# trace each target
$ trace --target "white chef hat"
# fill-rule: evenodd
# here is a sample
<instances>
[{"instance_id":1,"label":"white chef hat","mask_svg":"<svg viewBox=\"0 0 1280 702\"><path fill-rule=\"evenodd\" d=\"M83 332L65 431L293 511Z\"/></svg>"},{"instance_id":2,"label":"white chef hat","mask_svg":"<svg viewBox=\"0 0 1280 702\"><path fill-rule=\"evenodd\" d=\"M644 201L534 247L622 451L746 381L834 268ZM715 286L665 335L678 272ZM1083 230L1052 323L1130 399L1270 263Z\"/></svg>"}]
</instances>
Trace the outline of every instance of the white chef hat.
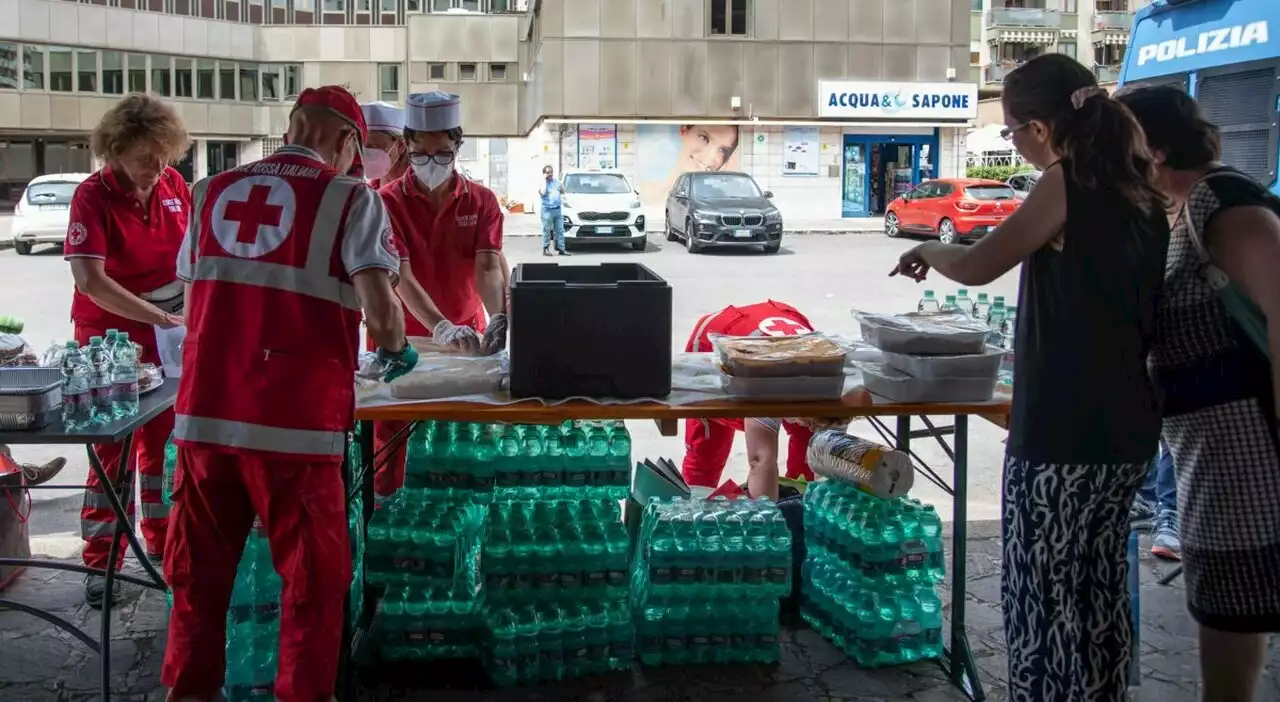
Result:
<instances>
[{"instance_id":1,"label":"white chef hat","mask_svg":"<svg viewBox=\"0 0 1280 702\"><path fill-rule=\"evenodd\" d=\"M439 91L430 92L410 94L407 99L404 120L404 128L425 132L443 132L461 127L460 96Z\"/></svg>"},{"instance_id":2,"label":"white chef hat","mask_svg":"<svg viewBox=\"0 0 1280 702\"><path fill-rule=\"evenodd\" d=\"M361 107L368 131L376 131L392 133L397 135L402 134L405 120L403 109L391 103L379 101L378 102L362 103Z\"/></svg>"}]
</instances>

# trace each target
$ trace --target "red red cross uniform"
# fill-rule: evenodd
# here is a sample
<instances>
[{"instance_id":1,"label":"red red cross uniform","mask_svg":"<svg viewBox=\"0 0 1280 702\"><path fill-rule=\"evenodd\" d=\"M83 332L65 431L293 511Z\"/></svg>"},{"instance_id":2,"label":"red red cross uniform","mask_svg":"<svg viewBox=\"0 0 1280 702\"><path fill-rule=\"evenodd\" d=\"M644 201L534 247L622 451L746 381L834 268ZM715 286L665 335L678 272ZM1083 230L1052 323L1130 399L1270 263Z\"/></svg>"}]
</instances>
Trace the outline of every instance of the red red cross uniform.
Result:
<instances>
[{"instance_id":1,"label":"red red cross uniform","mask_svg":"<svg viewBox=\"0 0 1280 702\"><path fill-rule=\"evenodd\" d=\"M101 260L107 276L130 292L144 298L163 290L177 291L176 257L188 222L192 196L182 176L172 168L166 170L153 190L149 204L144 204L119 183L109 166L95 173L78 186L72 200L64 252L67 259L85 258ZM123 480L120 475L121 444L98 444L92 448L111 479L132 488L135 471L139 476L143 534L148 552L163 554L169 511L162 499L164 447L173 429L173 412L165 411L135 433L132 453ZM160 364L153 326L120 317L98 306L92 299L76 290L73 295L72 312L76 341L84 347L92 336L104 336L107 328L129 333L130 340L142 345L142 362ZM116 518L94 472L89 472L81 515L81 531L86 544L82 555L86 566L105 569ZM127 549L121 548L115 566L120 567ZM135 504L131 498L125 502L131 519Z\"/></svg>"},{"instance_id":2,"label":"red red cross uniform","mask_svg":"<svg viewBox=\"0 0 1280 702\"><path fill-rule=\"evenodd\" d=\"M226 608L242 549L256 513L267 531L273 563L283 579L279 658L274 698L283 702L327 700L332 695L351 565L341 466L354 409L353 373L356 366L361 308L351 277L370 268L398 274L399 257L380 198L359 179L337 173L309 149L287 145L268 158L202 181L195 188L195 216L183 244L178 273L190 286L182 377L179 389L175 433L181 464L165 570L175 593L162 678L175 697L213 695L223 683Z\"/></svg>"},{"instance_id":3,"label":"red red cross uniform","mask_svg":"<svg viewBox=\"0 0 1280 702\"><path fill-rule=\"evenodd\" d=\"M713 350L709 337L713 334L732 336L788 336L810 332L813 328L808 319L796 309L784 303L768 301L743 307L727 307L719 312L702 316L686 344L686 352L709 352ZM730 453L736 432L744 430L744 419L686 419L685 424L686 453L682 471L687 484L717 488ZM800 425L784 421L783 426L788 436L786 477L813 479L813 474L805 459L812 431Z\"/></svg>"},{"instance_id":4,"label":"red red cross uniform","mask_svg":"<svg viewBox=\"0 0 1280 702\"><path fill-rule=\"evenodd\" d=\"M416 278L444 316L452 323L472 327L482 334L485 330L485 310L477 288L475 269L477 256L485 252L501 253L504 220L495 193L459 174L454 175L450 194L438 208L414 183L415 176L411 170L382 188L381 193L404 259L408 261ZM375 491L380 495L391 495L403 485L406 455L403 443L378 468L375 478ZM375 452L380 451L406 423L400 422L376 422L375 427ZM406 331L409 336L430 336L431 332L405 308Z\"/></svg>"}]
</instances>

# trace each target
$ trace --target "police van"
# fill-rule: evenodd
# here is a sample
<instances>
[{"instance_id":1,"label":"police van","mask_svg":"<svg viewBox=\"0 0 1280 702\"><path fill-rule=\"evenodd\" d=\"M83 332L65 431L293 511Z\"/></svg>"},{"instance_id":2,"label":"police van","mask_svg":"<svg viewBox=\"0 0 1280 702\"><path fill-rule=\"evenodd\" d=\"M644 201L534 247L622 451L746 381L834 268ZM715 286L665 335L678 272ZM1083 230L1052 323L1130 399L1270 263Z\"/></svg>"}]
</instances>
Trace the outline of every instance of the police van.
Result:
<instances>
[{"instance_id":1,"label":"police van","mask_svg":"<svg viewBox=\"0 0 1280 702\"><path fill-rule=\"evenodd\" d=\"M1205 117L1221 129L1222 162L1244 172L1280 194L1276 168L1280 150L1280 38L1273 38L1273 32L1280 31L1280 0L1156 0L1136 14L1119 82L1121 86L1137 84L1174 84L1194 95Z\"/></svg>"}]
</instances>

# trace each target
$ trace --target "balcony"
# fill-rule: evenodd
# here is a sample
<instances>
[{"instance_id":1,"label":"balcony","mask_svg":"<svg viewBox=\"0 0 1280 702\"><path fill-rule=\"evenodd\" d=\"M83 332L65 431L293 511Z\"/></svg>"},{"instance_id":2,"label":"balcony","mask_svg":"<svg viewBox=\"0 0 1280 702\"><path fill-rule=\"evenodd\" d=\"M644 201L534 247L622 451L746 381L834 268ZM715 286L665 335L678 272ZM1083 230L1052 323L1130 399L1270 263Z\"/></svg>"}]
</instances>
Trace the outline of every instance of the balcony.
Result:
<instances>
[{"instance_id":1,"label":"balcony","mask_svg":"<svg viewBox=\"0 0 1280 702\"><path fill-rule=\"evenodd\" d=\"M1060 26L1060 13L1056 10L1037 8L996 8L987 10L985 14L987 28L1038 28L1057 30Z\"/></svg>"},{"instance_id":2,"label":"balcony","mask_svg":"<svg viewBox=\"0 0 1280 702\"><path fill-rule=\"evenodd\" d=\"M1002 85L1005 78L1010 73L1017 68L1017 64L990 64L984 67L983 84L991 86L994 85Z\"/></svg>"},{"instance_id":3,"label":"balcony","mask_svg":"<svg viewBox=\"0 0 1280 702\"><path fill-rule=\"evenodd\" d=\"M1096 79L1099 84L1114 83L1118 82L1121 70L1121 66L1095 65L1093 69Z\"/></svg>"},{"instance_id":4,"label":"balcony","mask_svg":"<svg viewBox=\"0 0 1280 702\"><path fill-rule=\"evenodd\" d=\"M1094 45L1126 45L1128 41L1128 36L1133 23L1134 14L1130 12L1098 12L1094 14L1091 40Z\"/></svg>"}]
</instances>

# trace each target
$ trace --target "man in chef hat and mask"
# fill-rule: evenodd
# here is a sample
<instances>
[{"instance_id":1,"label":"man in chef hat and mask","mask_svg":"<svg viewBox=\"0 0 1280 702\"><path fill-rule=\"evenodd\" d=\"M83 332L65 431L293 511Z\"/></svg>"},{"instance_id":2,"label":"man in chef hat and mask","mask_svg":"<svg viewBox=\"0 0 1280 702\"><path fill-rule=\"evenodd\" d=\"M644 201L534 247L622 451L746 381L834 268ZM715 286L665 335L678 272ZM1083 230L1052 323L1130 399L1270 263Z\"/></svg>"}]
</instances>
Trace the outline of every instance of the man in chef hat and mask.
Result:
<instances>
[{"instance_id":1,"label":"man in chef hat and mask","mask_svg":"<svg viewBox=\"0 0 1280 702\"><path fill-rule=\"evenodd\" d=\"M460 97L435 91L408 95L406 102L403 134L409 170L401 179L384 184L380 191L401 251L400 284L396 290L405 304L408 336L431 336L436 343L468 355L491 355L506 348L506 298L508 270L502 251L504 215L494 192L456 172L456 163L463 140ZM390 495L404 483L404 449L391 455L375 477L375 490L381 497ZM381 422L375 432L375 443L380 445L399 429L393 422Z\"/></svg>"},{"instance_id":2,"label":"man in chef hat and mask","mask_svg":"<svg viewBox=\"0 0 1280 702\"><path fill-rule=\"evenodd\" d=\"M364 145L362 157L363 175L374 190L401 177L409 169L403 136L404 110L392 104L380 101L362 104L361 108L368 128L368 137Z\"/></svg>"}]
</instances>

